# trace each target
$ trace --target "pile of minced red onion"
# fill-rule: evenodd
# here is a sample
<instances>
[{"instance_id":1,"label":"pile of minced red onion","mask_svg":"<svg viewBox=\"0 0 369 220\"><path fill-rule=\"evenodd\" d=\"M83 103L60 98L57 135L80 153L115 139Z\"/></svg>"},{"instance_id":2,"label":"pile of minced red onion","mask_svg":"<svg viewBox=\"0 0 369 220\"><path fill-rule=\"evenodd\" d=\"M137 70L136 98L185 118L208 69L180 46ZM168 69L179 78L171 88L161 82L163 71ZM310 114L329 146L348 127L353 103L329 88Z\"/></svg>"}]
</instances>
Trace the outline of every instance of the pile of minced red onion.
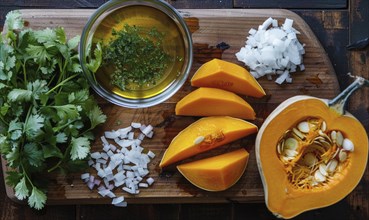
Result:
<instances>
[{"instance_id":1,"label":"pile of minced red onion","mask_svg":"<svg viewBox=\"0 0 369 220\"><path fill-rule=\"evenodd\" d=\"M291 83L292 79L290 73L295 71L296 73L298 66L302 72L305 68L303 62L303 55L305 52L304 47L305 45L300 43L296 35L301 33L293 28L293 20L287 18L280 28L278 25L278 20L269 17L265 22L256 29L251 29L247 38L246 45L240 49L236 56L238 60L245 63L250 69L250 73L256 78L258 78L266 75L271 81L273 75L279 75L275 81L276 83L281 84L284 82Z\"/></svg>"},{"instance_id":2,"label":"pile of minced red onion","mask_svg":"<svg viewBox=\"0 0 369 220\"><path fill-rule=\"evenodd\" d=\"M145 137L152 138L154 133L151 125L145 126L140 123L132 122L130 126L116 130L110 131L106 131L101 138L103 150L91 153L91 158L89 162L90 166L96 169L97 173L97 177L87 172L81 175L81 179L84 180L88 187L92 190L97 186L98 192L101 196L112 198L112 205L123 207L127 206L127 202L124 200L124 196L117 197L113 191L117 188L120 188L124 191L130 194L138 194L141 188L146 188L154 183L154 179L150 177L146 177L149 173L148 166L149 162L156 156L151 150L144 154L144 149L141 144ZM139 130L139 134L135 134L135 130ZM109 143L109 141L115 143Z\"/></svg>"}]
</instances>

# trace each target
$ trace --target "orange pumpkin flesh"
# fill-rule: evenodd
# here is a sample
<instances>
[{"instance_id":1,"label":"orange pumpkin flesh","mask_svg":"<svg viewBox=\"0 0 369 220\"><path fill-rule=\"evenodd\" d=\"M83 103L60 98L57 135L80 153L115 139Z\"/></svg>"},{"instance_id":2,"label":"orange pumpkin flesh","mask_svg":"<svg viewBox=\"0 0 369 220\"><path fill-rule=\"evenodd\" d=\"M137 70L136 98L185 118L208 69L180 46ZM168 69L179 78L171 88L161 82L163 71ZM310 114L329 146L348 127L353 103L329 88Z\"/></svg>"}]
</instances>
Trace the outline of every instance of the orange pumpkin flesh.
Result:
<instances>
[{"instance_id":1,"label":"orange pumpkin flesh","mask_svg":"<svg viewBox=\"0 0 369 220\"><path fill-rule=\"evenodd\" d=\"M251 134L257 132L258 128L253 124L240 119L227 116L213 116L211 117L205 117L200 119L193 123L183 130L174 138L165 152L159 165L162 168L179 161L226 144Z\"/></svg>"},{"instance_id":2,"label":"orange pumpkin flesh","mask_svg":"<svg viewBox=\"0 0 369 220\"><path fill-rule=\"evenodd\" d=\"M177 168L182 175L190 182L194 185L204 190L211 191L222 191L227 189L234 185L242 176L246 168L249 156L249 153L244 149L242 148L237 150L216 156L184 164L178 165Z\"/></svg>"},{"instance_id":3,"label":"orange pumpkin flesh","mask_svg":"<svg viewBox=\"0 0 369 220\"><path fill-rule=\"evenodd\" d=\"M246 69L236 64L222 60L218 59L214 59L204 64L198 69L194 75L191 80L191 85L197 87L207 87L218 88L233 92L239 94L255 97L263 97L265 94L265 92L258 82L255 79Z\"/></svg>"},{"instance_id":4,"label":"orange pumpkin flesh","mask_svg":"<svg viewBox=\"0 0 369 220\"><path fill-rule=\"evenodd\" d=\"M349 114L341 115L328 107L328 101L307 96L297 96L287 100L271 113L262 126L257 136L255 146L258 165L264 188L266 204L269 210L277 216L284 218L291 218L302 212L313 209L324 207L337 202L342 199L353 190L360 180L366 167L368 152L368 138L365 130L359 121ZM285 131L289 130L292 126L309 117L323 118L327 125L327 130L337 130L341 132L354 143L355 150L349 154L344 169L333 175L329 182L322 186L306 189L296 188L289 182L284 165L279 159L276 152L276 147L280 138L283 136Z\"/></svg>"},{"instance_id":5,"label":"orange pumpkin flesh","mask_svg":"<svg viewBox=\"0 0 369 220\"><path fill-rule=\"evenodd\" d=\"M255 119L255 113L253 109L247 102L237 95L231 92L215 88L207 88L203 87L196 90L190 93L178 102L175 109L176 115L201 116L228 116L240 118L245 119Z\"/></svg>"}]
</instances>

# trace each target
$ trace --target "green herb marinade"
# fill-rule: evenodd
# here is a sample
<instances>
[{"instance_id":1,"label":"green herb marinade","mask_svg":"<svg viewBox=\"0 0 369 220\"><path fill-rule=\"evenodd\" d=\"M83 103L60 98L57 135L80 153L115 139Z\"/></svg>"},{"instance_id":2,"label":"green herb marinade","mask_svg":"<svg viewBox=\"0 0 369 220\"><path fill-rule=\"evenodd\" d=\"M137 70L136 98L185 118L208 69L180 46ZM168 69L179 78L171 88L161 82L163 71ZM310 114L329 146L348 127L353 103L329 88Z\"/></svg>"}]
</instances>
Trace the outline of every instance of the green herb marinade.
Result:
<instances>
[{"instance_id":1,"label":"green herb marinade","mask_svg":"<svg viewBox=\"0 0 369 220\"><path fill-rule=\"evenodd\" d=\"M119 31L113 30L112 34L114 39L107 45L104 46L103 65L106 66L113 66L114 72L113 70L111 83L123 90L135 90L146 86L155 85L162 77L167 67L170 56L163 50L163 44L164 34L160 32L154 27L150 29L134 26L130 26L126 24L123 29Z\"/></svg>"},{"instance_id":2,"label":"green herb marinade","mask_svg":"<svg viewBox=\"0 0 369 220\"><path fill-rule=\"evenodd\" d=\"M19 11L11 11L6 17L5 25L6 31L0 38L0 152L6 160L8 169L6 183L14 188L16 197L20 200L27 199L29 206L36 209L43 209L47 199L45 175L54 171L68 172L86 168L90 150L90 144L94 137L92 131L96 126L104 122L106 118L89 92L89 86L82 74L76 49L79 42L78 35L68 41L63 28L36 30L24 28L24 22ZM100 63L96 59L90 62Z\"/></svg>"}]
</instances>

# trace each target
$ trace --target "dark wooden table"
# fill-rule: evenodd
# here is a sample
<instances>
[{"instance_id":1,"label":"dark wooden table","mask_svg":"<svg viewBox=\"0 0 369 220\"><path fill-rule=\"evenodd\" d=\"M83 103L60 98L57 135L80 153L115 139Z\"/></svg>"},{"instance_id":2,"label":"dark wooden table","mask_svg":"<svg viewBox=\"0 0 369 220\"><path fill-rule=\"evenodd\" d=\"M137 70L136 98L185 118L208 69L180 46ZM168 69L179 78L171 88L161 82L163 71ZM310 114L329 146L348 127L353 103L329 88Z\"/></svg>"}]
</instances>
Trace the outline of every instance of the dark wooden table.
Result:
<instances>
[{"instance_id":1,"label":"dark wooden table","mask_svg":"<svg viewBox=\"0 0 369 220\"><path fill-rule=\"evenodd\" d=\"M283 8L292 10L301 16L310 26L320 41L332 62L342 90L350 83L346 72L351 72L357 75L369 78L369 47L361 50L347 51L346 45L369 36L369 4L367 0L354 0L350 1L344 0L283 0L277 1L264 0L166 0L176 8ZM219 204L170 204L130 205L126 208L117 208L110 205L86 205L48 206L41 211L36 211L25 206L12 202L6 195L2 172L0 171L0 220L19 219L213 219L274 219L263 203L247 203L239 204L235 203ZM332 206L304 213L294 219L369 219L369 170L366 169L364 176L358 186L343 200ZM107 1L103 0L61 0L57 1L49 0L0 0L0 32L4 22L6 13L14 9L35 8L51 9L56 8L96 8ZM349 111L357 117L369 132L369 89L365 88L355 94L351 99Z\"/></svg>"}]
</instances>

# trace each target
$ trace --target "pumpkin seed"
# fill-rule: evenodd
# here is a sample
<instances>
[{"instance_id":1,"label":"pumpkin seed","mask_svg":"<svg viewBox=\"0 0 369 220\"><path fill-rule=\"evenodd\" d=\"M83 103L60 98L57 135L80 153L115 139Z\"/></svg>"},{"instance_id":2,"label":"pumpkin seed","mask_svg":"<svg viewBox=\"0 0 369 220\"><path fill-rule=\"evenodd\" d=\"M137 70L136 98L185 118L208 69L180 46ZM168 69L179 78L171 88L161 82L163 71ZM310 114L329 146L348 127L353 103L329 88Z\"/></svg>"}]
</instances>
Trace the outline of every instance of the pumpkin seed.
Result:
<instances>
[{"instance_id":1,"label":"pumpkin seed","mask_svg":"<svg viewBox=\"0 0 369 220\"><path fill-rule=\"evenodd\" d=\"M315 180L318 182L323 182L327 179L326 178L319 170L317 170L314 175Z\"/></svg>"},{"instance_id":2,"label":"pumpkin seed","mask_svg":"<svg viewBox=\"0 0 369 220\"><path fill-rule=\"evenodd\" d=\"M311 167L315 165L318 161L318 160L314 154L312 153L309 153L305 154L303 159L304 159L305 164L309 167Z\"/></svg>"},{"instance_id":3,"label":"pumpkin seed","mask_svg":"<svg viewBox=\"0 0 369 220\"><path fill-rule=\"evenodd\" d=\"M347 153L342 149L341 149L338 155L339 159L340 162L344 162L347 158Z\"/></svg>"},{"instance_id":4,"label":"pumpkin seed","mask_svg":"<svg viewBox=\"0 0 369 220\"><path fill-rule=\"evenodd\" d=\"M195 145L199 144L204 141L205 137L203 136L199 136L195 139L194 143Z\"/></svg>"},{"instance_id":5,"label":"pumpkin seed","mask_svg":"<svg viewBox=\"0 0 369 220\"><path fill-rule=\"evenodd\" d=\"M338 161L336 159L332 159L327 165L327 170L329 173L333 173L335 171L338 164Z\"/></svg>"},{"instance_id":6,"label":"pumpkin seed","mask_svg":"<svg viewBox=\"0 0 369 220\"><path fill-rule=\"evenodd\" d=\"M279 155L282 154L282 144L283 140L279 142L278 141L277 147L277 151Z\"/></svg>"},{"instance_id":7,"label":"pumpkin seed","mask_svg":"<svg viewBox=\"0 0 369 220\"><path fill-rule=\"evenodd\" d=\"M321 129L323 132L326 131L327 127L326 123L327 122L323 121L322 120Z\"/></svg>"},{"instance_id":8,"label":"pumpkin seed","mask_svg":"<svg viewBox=\"0 0 369 220\"><path fill-rule=\"evenodd\" d=\"M339 131L337 131L336 136L336 142L339 147L341 147L343 143L344 138L341 132Z\"/></svg>"},{"instance_id":9,"label":"pumpkin seed","mask_svg":"<svg viewBox=\"0 0 369 220\"><path fill-rule=\"evenodd\" d=\"M353 142L349 139L345 138L343 141L342 147L347 151L353 152L354 150L354 146Z\"/></svg>"},{"instance_id":10,"label":"pumpkin seed","mask_svg":"<svg viewBox=\"0 0 369 220\"><path fill-rule=\"evenodd\" d=\"M308 122L304 121L302 122L300 122L297 126L297 127L299 130L300 131L304 133L308 133L310 131L310 127Z\"/></svg>"},{"instance_id":11,"label":"pumpkin seed","mask_svg":"<svg viewBox=\"0 0 369 220\"><path fill-rule=\"evenodd\" d=\"M294 157L298 155L298 152L294 150L286 149L284 151L285 155L287 155L289 157Z\"/></svg>"},{"instance_id":12,"label":"pumpkin seed","mask_svg":"<svg viewBox=\"0 0 369 220\"><path fill-rule=\"evenodd\" d=\"M282 149L286 149L295 150L298 148L298 141L294 138L289 138L284 142L284 146L283 144L284 148Z\"/></svg>"},{"instance_id":13,"label":"pumpkin seed","mask_svg":"<svg viewBox=\"0 0 369 220\"><path fill-rule=\"evenodd\" d=\"M333 143L336 143L337 136L337 132L336 131L332 131L331 134L331 139Z\"/></svg>"},{"instance_id":14,"label":"pumpkin seed","mask_svg":"<svg viewBox=\"0 0 369 220\"><path fill-rule=\"evenodd\" d=\"M324 164L320 164L319 167L319 171L322 175L327 176L328 174L326 170L327 170L327 166Z\"/></svg>"},{"instance_id":15,"label":"pumpkin seed","mask_svg":"<svg viewBox=\"0 0 369 220\"><path fill-rule=\"evenodd\" d=\"M294 134L302 140L306 139L305 138L305 135L298 130L299 129L293 128L292 130L293 134Z\"/></svg>"}]
</instances>

